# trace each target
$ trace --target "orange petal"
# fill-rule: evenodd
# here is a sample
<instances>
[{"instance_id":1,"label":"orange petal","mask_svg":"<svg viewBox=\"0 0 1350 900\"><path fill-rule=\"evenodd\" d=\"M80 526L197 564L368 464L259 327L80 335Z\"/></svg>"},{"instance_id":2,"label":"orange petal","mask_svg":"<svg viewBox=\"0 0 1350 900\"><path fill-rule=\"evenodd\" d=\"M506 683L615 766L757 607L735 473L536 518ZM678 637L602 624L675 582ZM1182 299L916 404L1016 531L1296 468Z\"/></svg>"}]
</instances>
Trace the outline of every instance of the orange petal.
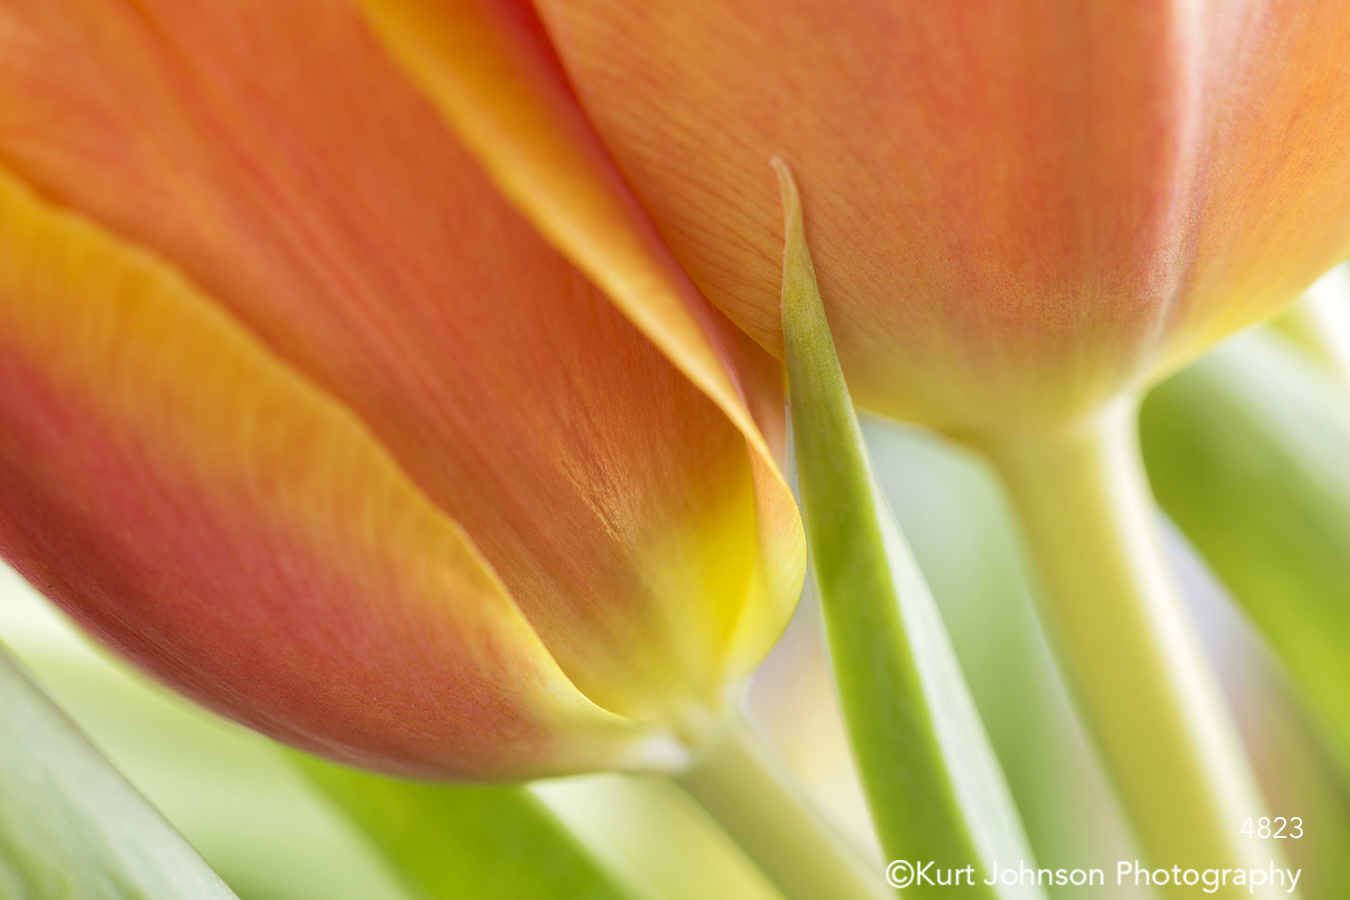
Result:
<instances>
[{"instance_id":1,"label":"orange petal","mask_svg":"<svg viewBox=\"0 0 1350 900\"><path fill-rule=\"evenodd\" d=\"M1350 7L1338 2L1082 3L1065 0L959 3L862 1L841 8L828 0L537 0L577 94L621 170L694 280L737 324L778 353L778 200L767 158L782 154L802 181L809 235L834 333L856 399L872 409L954 430L1017 427L1082 411L1143 373L1157 354L1184 344L1183 353L1286 302L1350 247L1350 109L1343 78L1350 57Z\"/></svg>"},{"instance_id":2,"label":"orange petal","mask_svg":"<svg viewBox=\"0 0 1350 900\"><path fill-rule=\"evenodd\" d=\"M804 538L792 494L779 472L785 440L781 369L777 363L706 302L678 264L618 172L575 99L535 12L525 0L359 0L386 44L484 166L492 180L550 242L600 286L638 328L742 430L751 455L760 560L727 649L726 676L738 677L757 664L784 628L804 577Z\"/></svg>"},{"instance_id":3,"label":"orange petal","mask_svg":"<svg viewBox=\"0 0 1350 900\"><path fill-rule=\"evenodd\" d=\"M0 174L0 488L0 548L21 572L110 644L192 695L241 721L300 746L360 764L420 774L514 776L661 759L640 728L594 706L567 680L462 531L420 493L352 414L291 371L170 268L70 214L54 210L6 174Z\"/></svg>"},{"instance_id":4,"label":"orange petal","mask_svg":"<svg viewBox=\"0 0 1350 900\"><path fill-rule=\"evenodd\" d=\"M433 504L461 525L569 678L595 703L639 720L673 716L720 693L723 680L746 670L741 635L752 631L760 653L789 611L802 563L800 527L754 424L711 401L512 209L425 100L389 62L350 9L324 0L241 0L212 4L68 0L37 5L10 2L0 32L0 152L42 193L86 214L175 263L276 355L355 414ZM776 383L742 376L753 408L782 406Z\"/></svg>"},{"instance_id":5,"label":"orange petal","mask_svg":"<svg viewBox=\"0 0 1350 900\"><path fill-rule=\"evenodd\" d=\"M758 444L758 430L767 428L775 437L782 428L783 405L757 402L767 386L779 380L777 368L707 305L657 233L654 225L628 189L575 98L539 20L526 0L358 0L390 49L489 172L494 182L543 234L612 298L628 316ZM757 424L751 424L744 403L750 399Z\"/></svg>"}]
</instances>

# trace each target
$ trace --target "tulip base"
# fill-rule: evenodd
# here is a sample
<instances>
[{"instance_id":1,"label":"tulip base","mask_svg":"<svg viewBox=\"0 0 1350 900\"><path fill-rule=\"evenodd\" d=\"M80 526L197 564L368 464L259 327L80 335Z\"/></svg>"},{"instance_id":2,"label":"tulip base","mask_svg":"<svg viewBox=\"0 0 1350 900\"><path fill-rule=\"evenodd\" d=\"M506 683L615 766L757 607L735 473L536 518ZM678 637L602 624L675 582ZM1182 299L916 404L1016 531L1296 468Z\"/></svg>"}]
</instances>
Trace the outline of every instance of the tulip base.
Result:
<instances>
[{"instance_id":1,"label":"tulip base","mask_svg":"<svg viewBox=\"0 0 1350 900\"><path fill-rule=\"evenodd\" d=\"M873 866L822 818L813 805L742 718L738 716L721 732L711 739L692 767L674 778L724 829L777 886L788 900L885 900L896 895L885 883L880 866Z\"/></svg>"},{"instance_id":2,"label":"tulip base","mask_svg":"<svg viewBox=\"0 0 1350 900\"><path fill-rule=\"evenodd\" d=\"M1130 397L1113 404L1093 418L1058 433L972 443L988 455L1002 475L1016 505L1040 577L1043 615L1069 682L1114 779L1141 846L1151 865L1188 868L1266 868L1273 853L1239 833L1248 817L1262 815L1260 798L1233 726L1165 563L1153 503L1137 448L1137 401ZM1182 896L1189 888L1168 889L1167 896Z\"/></svg>"}]
</instances>

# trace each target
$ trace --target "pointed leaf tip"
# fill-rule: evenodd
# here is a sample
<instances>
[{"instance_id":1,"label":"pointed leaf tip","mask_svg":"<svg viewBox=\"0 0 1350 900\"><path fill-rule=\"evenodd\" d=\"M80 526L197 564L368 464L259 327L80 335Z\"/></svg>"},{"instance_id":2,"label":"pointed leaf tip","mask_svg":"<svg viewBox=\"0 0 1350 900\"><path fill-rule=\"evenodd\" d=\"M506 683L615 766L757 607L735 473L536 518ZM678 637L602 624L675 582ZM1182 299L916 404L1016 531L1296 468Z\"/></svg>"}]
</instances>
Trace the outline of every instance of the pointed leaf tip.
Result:
<instances>
[{"instance_id":1,"label":"pointed leaf tip","mask_svg":"<svg viewBox=\"0 0 1350 900\"><path fill-rule=\"evenodd\" d=\"M790 167L781 157L773 157L770 162L778 177L784 217L783 275L781 301L784 333L792 331L797 338L808 339L811 332L821 328L828 328L816 282L814 267L805 238L800 194ZM789 360L795 351L800 350L800 342L786 341L785 348ZM820 362L828 367L829 361L821 358ZM834 369L838 369L837 357L834 361Z\"/></svg>"}]
</instances>

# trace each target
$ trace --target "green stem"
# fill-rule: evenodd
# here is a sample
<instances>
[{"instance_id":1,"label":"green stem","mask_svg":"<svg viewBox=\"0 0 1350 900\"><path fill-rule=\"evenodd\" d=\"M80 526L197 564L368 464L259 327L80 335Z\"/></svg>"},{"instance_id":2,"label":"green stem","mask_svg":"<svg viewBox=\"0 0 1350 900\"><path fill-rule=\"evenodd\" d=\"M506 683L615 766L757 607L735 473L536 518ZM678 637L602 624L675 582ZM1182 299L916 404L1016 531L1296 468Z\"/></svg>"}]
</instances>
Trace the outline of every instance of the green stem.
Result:
<instances>
[{"instance_id":1,"label":"green stem","mask_svg":"<svg viewBox=\"0 0 1350 900\"><path fill-rule=\"evenodd\" d=\"M1262 816L1262 805L1233 727L1164 562L1154 507L1139 456L1136 431L1136 402L1122 399L1083 424L1060 433L1009 438L980 445L1002 473L1017 506L1041 576L1048 625L1135 828L1136 835L1152 865L1204 868L1267 868L1272 848L1239 833L1248 817ZM1169 896L1189 896L1190 889L1169 889Z\"/></svg>"},{"instance_id":2,"label":"green stem","mask_svg":"<svg viewBox=\"0 0 1350 900\"><path fill-rule=\"evenodd\" d=\"M701 755L693 767L674 779L716 820L790 900L890 900L895 896L885 884L880 865L871 865L829 825L739 715Z\"/></svg>"}]
</instances>

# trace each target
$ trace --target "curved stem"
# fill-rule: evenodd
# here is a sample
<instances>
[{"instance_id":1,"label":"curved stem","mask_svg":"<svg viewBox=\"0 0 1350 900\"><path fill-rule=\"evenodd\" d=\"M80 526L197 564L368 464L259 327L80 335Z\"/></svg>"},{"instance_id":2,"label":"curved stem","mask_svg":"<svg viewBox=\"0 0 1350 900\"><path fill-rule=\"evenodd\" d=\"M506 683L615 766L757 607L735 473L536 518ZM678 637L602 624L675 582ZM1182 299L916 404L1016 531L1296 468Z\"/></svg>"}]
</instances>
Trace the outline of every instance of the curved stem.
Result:
<instances>
[{"instance_id":1,"label":"curved stem","mask_svg":"<svg viewBox=\"0 0 1350 900\"><path fill-rule=\"evenodd\" d=\"M709 745L691 769L674 778L728 833L790 900L893 900L894 894L885 884L880 867L871 865L826 822L788 774L740 716Z\"/></svg>"},{"instance_id":2,"label":"curved stem","mask_svg":"<svg viewBox=\"0 0 1350 900\"><path fill-rule=\"evenodd\" d=\"M1262 815L1260 798L1231 722L1165 564L1152 499L1139 456L1136 431L1137 403L1131 399L1117 402L1078 427L1053 435L1021 436L980 445L1001 472L1017 506L1039 570L1048 625L1071 682L1112 773L1139 840L1152 865L1188 868L1268 868L1270 847L1239 834L1247 818ZM1168 889L1178 897L1190 889Z\"/></svg>"}]
</instances>

